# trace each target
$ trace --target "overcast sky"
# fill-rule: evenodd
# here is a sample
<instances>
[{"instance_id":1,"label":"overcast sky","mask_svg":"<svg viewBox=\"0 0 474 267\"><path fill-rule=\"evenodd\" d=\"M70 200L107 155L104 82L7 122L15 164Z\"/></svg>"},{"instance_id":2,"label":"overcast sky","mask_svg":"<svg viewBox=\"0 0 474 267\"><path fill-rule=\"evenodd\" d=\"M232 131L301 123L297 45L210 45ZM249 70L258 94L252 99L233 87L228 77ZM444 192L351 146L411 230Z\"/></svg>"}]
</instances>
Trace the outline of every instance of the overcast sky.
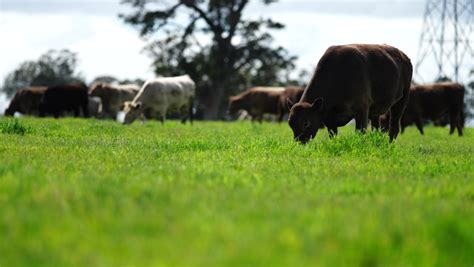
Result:
<instances>
[{"instance_id":1,"label":"overcast sky","mask_svg":"<svg viewBox=\"0 0 474 267\"><path fill-rule=\"evenodd\" d=\"M66 48L78 53L80 62L79 68L89 83L95 76L107 74L122 78L149 78L154 76L150 69L151 60L141 51L146 42L140 39L136 30L123 23L116 15L129 11L128 6L120 5L118 0L0 0L0 81L20 63L26 60L35 60L47 50ZM286 30L274 33L276 45L281 45L299 57L298 68L312 69L328 46L336 44L357 43L385 43L393 45L406 52L415 63L422 22L425 0L370 0L366 1L344 0L330 0L326 1L310 0L280 0L278 3L266 6L254 0L247 10L246 17L269 17L286 25ZM434 75L435 71L434 66L426 69L427 76Z\"/></svg>"}]
</instances>

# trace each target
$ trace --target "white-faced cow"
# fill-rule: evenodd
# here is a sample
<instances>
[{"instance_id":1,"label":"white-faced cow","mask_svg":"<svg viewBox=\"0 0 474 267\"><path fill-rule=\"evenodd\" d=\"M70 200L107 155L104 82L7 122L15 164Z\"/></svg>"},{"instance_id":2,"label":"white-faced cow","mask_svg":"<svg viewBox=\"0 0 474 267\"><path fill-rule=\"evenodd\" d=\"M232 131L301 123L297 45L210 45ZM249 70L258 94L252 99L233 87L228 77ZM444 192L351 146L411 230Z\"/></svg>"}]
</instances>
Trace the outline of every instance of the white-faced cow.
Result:
<instances>
[{"instance_id":1,"label":"white-faced cow","mask_svg":"<svg viewBox=\"0 0 474 267\"><path fill-rule=\"evenodd\" d=\"M167 114L175 113L179 113L184 124L189 117L191 124L193 120L193 103L195 95L195 82L187 75L184 76L157 78L149 80L145 83L132 101L125 102L122 110L125 114L123 124L129 124L141 116L142 120L145 118L158 118L163 124Z\"/></svg>"},{"instance_id":2,"label":"white-faced cow","mask_svg":"<svg viewBox=\"0 0 474 267\"><path fill-rule=\"evenodd\" d=\"M295 139L303 144L315 137L319 127L323 123L327 127L330 136L337 134L337 127L345 125L355 117L356 129L363 132L366 130L369 118L378 126L378 117L390 110L389 134L391 142L398 136L400 125L400 120L409 98L409 92L412 76L412 65L409 58L401 51L394 47L387 45L350 44L330 47L321 58L310 82L306 88L300 101L293 106L292 101L288 103L291 108L289 119L289 124L293 131Z\"/></svg>"}]
</instances>

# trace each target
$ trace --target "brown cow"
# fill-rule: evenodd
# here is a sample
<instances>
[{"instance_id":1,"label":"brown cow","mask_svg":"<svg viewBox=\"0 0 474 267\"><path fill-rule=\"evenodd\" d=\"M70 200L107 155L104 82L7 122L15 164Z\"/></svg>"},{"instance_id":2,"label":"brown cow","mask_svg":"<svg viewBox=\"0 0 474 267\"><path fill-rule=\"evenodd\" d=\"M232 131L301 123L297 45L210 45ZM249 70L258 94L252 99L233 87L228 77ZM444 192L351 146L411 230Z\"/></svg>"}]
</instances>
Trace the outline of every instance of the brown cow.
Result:
<instances>
[{"instance_id":1,"label":"brown cow","mask_svg":"<svg viewBox=\"0 0 474 267\"><path fill-rule=\"evenodd\" d=\"M13 98L10 103L9 107L5 111L5 116L13 116L15 112L19 112L26 115L33 115L39 113L39 107L40 103L45 91L46 91L47 87L36 86L38 87L28 87L18 90Z\"/></svg>"},{"instance_id":2,"label":"brown cow","mask_svg":"<svg viewBox=\"0 0 474 267\"><path fill-rule=\"evenodd\" d=\"M94 97L100 97L102 104L102 112L101 117L115 119L117 114L121 109L123 105L126 101L132 101L141 88L137 85L132 84L124 85L114 85L103 83L96 83L91 86L89 94Z\"/></svg>"},{"instance_id":3,"label":"brown cow","mask_svg":"<svg viewBox=\"0 0 474 267\"><path fill-rule=\"evenodd\" d=\"M280 96L284 91L284 87L254 87L236 96L229 97L229 114L236 114L239 110L243 110L247 111L252 118L252 122L257 119L261 124L264 114L272 114L279 115L279 102Z\"/></svg>"},{"instance_id":4,"label":"brown cow","mask_svg":"<svg viewBox=\"0 0 474 267\"><path fill-rule=\"evenodd\" d=\"M337 134L337 127L345 125L355 117L357 131L365 132L369 118L377 124L379 116L390 110L391 116L389 134L391 142L398 136L400 120L408 100L409 90L412 77L412 65L409 58L400 50L388 45L350 44L352 45L331 46L325 53L320 60L309 84L306 88L300 101L293 106L293 102L288 101L291 108L289 120L289 124L293 131L295 140L304 144L316 136L319 127L323 122L328 129L330 137Z\"/></svg>"},{"instance_id":5,"label":"brown cow","mask_svg":"<svg viewBox=\"0 0 474 267\"><path fill-rule=\"evenodd\" d=\"M280 96L279 100L278 113L278 121L281 122L283 118L283 116L287 114L289 112L290 108L287 103L287 99L291 100L291 102L295 103L299 101L304 91L304 87L295 87L289 86L291 87L286 87L285 89Z\"/></svg>"},{"instance_id":6,"label":"brown cow","mask_svg":"<svg viewBox=\"0 0 474 267\"><path fill-rule=\"evenodd\" d=\"M463 113L464 95L465 89L463 85L457 83L447 82L430 84L420 85L411 85L409 101L401 120L402 133L406 127L414 123L422 135L423 133L423 121L426 120L436 121L445 117L446 115L450 124L450 134L453 134L456 127L458 132L459 136L463 136ZM383 116L381 120L383 126L387 127L387 116Z\"/></svg>"}]
</instances>

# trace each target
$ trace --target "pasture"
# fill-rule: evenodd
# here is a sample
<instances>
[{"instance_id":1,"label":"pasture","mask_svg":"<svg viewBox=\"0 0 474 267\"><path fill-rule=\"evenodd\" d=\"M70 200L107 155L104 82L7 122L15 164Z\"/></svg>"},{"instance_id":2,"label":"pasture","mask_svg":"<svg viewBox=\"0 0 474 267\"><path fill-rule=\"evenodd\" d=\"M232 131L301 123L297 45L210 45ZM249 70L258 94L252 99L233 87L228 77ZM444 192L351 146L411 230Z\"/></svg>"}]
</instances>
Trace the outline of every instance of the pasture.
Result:
<instances>
[{"instance_id":1,"label":"pasture","mask_svg":"<svg viewBox=\"0 0 474 267\"><path fill-rule=\"evenodd\" d=\"M325 129L319 132L317 138L304 147L292 141L291 130L286 123L253 125L249 122L197 122L192 126L168 120L164 126L155 121L124 126L115 122L68 118L59 120L24 118L17 120L0 118L0 266L473 266L474 259L474 129L465 129L465 137L449 136L447 128L426 127L424 137L412 126L391 145L387 136L372 132L364 136L354 133L354 125L342 128L337 138L329 141Z\"/></svg>"}]
</instances>

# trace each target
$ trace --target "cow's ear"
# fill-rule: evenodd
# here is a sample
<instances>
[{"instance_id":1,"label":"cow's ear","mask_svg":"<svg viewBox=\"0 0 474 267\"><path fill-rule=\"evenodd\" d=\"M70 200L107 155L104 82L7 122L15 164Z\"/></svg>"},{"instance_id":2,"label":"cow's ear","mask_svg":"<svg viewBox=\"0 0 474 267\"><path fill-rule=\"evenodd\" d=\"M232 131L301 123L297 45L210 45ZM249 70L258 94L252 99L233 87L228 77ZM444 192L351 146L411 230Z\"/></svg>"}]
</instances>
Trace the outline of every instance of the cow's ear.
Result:
<instances>
[{"instance_id":1,"label":"cow's ear","mask_svg":"<svg viewBox=\"0 0 474 267\"><path fill-rule=\"evenodd\" d=\"M321 112L323 110L324 102L322 98L320 98L316 99L313 103L312 102L311 109L316 112Z\"/></svg>"},{"instance_id":2,"label":"cow's ear","mask_svg":"<svg viewBox=\"0 0 474 267\"><path fill-rule=\"evenodd\" d=\"M142 102L138 101L137 103L136 101L134 108L137 109L141 107L142 106Z\"/></svg>"},{"instance_id":3,"label":"cow's ear","mask_svg":"<svg viewBox=\"0 0 474 267\"><path fill-rule=\"evenodd\" d=\"M286 101L288 110L291 110L292 106L293 108L294 102L289 98L287 98Z\"/></svg>"}]
</instances>

